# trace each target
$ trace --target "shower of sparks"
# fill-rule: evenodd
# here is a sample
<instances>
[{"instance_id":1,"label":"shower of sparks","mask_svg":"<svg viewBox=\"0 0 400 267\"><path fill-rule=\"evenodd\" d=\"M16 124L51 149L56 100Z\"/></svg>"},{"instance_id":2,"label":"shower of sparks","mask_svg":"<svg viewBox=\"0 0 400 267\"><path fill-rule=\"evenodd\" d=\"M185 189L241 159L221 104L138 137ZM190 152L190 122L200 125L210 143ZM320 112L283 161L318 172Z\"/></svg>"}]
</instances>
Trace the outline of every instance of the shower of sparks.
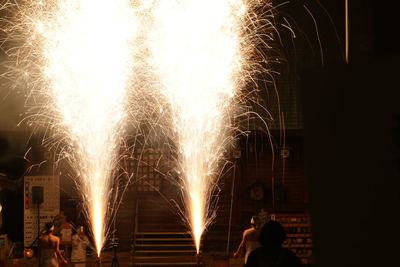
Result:
<instances>
[{"instance_id":1,"label":"shower of sparks","mask_svg":"<svg viewBox=\"0 0 400 267\"><path fill-rule=\"evenodd\" d=\"M151 56L150 63L159 77L161 92L170 106L174 138L179 154L178 159L181 172L181 187L186 209L186 217L190 227L196 248L199 254L201 237L207 226L211 222L213 211L209 209L210 201L218 179L218 165L224 154L231 139L231 126L229 117L235 108L235 99L241 86L244 54L242 46L243 22L247 9L245 1L237 0L216 1L212 0L173 0L169 1L160 1L154 8L154 28L150 33L149 39Z\"/></svg>"},{"instance_id":2,"label":"shower of sparks","mask_svg":"<svg viewBox=\"0 0 400 267\"><path fill-rule=\"evenodd\" d=\"M125 116L126 89L130 82L133 62L133 39L138 28L137 19L133 12L129 0L60 0L56 1L24 1L17 7L19 22L15 25L28 41L20 49L20 55L26 50L27 57L23 60L27 62L25 67L31 67L26 73L29 78L38 77L42 82L32 81L44 87L36 90L49 101L43 110L49 111L47 117L54 117L57 124L53 128L62 135L66 135L70 149L65 149L69 161L77 176L76 182L82 197L85 214L88 218L97 253L99 255L105 243L111 218L112 208L111 197L114 169Z\"/></svg>"},{"instance_id":3,"label":"shower of sparks","mask_svg":"<svg viewBox=\"0 0 400 267\"><path fill-rule=\"evenodd\" d=\"M0 18L0 22L10 25L2 31L11 41L17 42L17 47L3 48L15 63L12 72L20 72L19 81L29 82L29 96L33 100L31 120L38 120L48 124L55 134L56 142L67 140L68 146L62 150L76 173L77 186L82 195L84 212L90 222L92 235L99 256L106 240L113 211L112 188L117 152L122 134L122 127L128 116L126 108L146 110L148 117L152 114L147 108L156 110L159 106L158 92L151 91L154 87L159 89L168 106L172 138L176 143L182 195L185 203L186 212L185 217L191 229L198 254L202 235L215 216L213 195L218 182L221 161L234 140L232 122L236 114L249 114L241 104L251 100L252 92L242 93L246 81L270 63L259 47L270 48L267 43L274 38L266 29L273 28L270 0L162 0L152 1L118 0L109 1L103 0L22 0L17 2L5 0L1 8L11 10L9 17ZM135 102L127 103L127 89L134 69L144 73L141 80L141 94L135 94ZM260 19L251 11L254 4L267 11L267 15ZM261 29L264 39L254 33ZM133 55L137 56L142 66L138 67L138 63ZM259 53L263 55L257 59L252 57ZM170 133L168 129L163 129L162 133ZM154 83L154 73L159 81Z\"/></svg>"}]
</instances>

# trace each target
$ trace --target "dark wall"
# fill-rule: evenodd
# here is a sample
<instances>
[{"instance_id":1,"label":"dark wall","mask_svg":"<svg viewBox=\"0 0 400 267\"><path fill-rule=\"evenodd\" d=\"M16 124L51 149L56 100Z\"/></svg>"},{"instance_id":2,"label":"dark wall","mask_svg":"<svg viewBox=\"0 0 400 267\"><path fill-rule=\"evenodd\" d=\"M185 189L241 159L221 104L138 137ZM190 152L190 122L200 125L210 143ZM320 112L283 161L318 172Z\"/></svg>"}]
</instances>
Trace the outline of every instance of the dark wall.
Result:
<instances>
[{"instance_id":1,"label":"dark wall","mask_svg":"<svg viewBox=\"0 0 400 267\"><path fill-rule=\"evenodd\" d=\"M397 10L393 3L371 0L363 1L350 1L350 45L349 54L350 64L328 64L323 67L310 68L303 73L302 78L306 173L309 179L310 203L314 247L313 251L315 266L331 267L338 266L396 266L400 235L400 221L398 211L400 204L400 106L398 102L400 95L398 79L399 46L395 40L399 24L396 20Z\"/></svg>"},{"instance_id":2,"label":"dark wall","mask_svg":"<svg viewBox=\"0 0 400 267\"><path fill-rule=\"evenodd\" d=\"M241 139L242 154L240 161L240 172L238 172L237 193L236 199L241 202L243 221L248 225L248 219L263 209L269 212L300 212L307 211L308 194L306 185L307 181L304 172L303 138L301 131L287 131L285 138L285 146L277 144L282 137L279 132L271 132L271 141L267 133L254 131L247 137ZM254 199L251 194L255 187L260 186L263 188L263 196L261 200Z\"/></svg>"},{"instance_id":3,"label":"dark wall","mask_svg":"<svg viewBox=\"0 0 400 267\"><path fill-rule=\"evenodd\" d=\"M364 64L353 64L310 70L303 75L303 82L305 125L305 147L306 171L310 181L310 198L313 232L315 248L314 253L316 266L390 266L397 261L397 253L400 237L400 221L398 212L400 204L400 175L399 171L400 139L399 128L400 106L397 101L400 97L400 87L397 80L399 58L376 58Z\"/></svg>"}]
</instances>

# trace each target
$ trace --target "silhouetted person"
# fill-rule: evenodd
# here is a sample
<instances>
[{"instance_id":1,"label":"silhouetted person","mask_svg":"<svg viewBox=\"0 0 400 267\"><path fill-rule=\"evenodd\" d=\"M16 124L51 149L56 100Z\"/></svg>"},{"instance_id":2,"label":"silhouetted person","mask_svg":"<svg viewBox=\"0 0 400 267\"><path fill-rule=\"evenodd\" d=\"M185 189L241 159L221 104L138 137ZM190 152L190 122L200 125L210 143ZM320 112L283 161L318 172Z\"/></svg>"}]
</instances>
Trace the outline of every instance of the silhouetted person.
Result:
<instances>
[{"instance_id":1,"label":"silhouetted person","mask_svg":"<svg viewBox=\"0 0 400 267\"><path fill-rule=\"evenodd\" d=\"M243 248L245 248L245 258L244 262L246 263L248 257L253 250L261 246L260 242L259 241L259 236L258 221L257 223L258 218L255 216L253 216L250 221L251 227L247 229L243 232L243 235L242 240L238 248L234 254L233 253L234 258L238 257Z\"/></svg>"},{"instance_id":2,"label":"silhouetted person","mask_svg":"<svg viewBox=\"0 0 400 267\"><path fill-rule=\"evenodd\" d=\"M283 226L279 223L275 221L270 221L265 223L260 232L260 242L262 246L258 248L251 252L245 265L245 267L298 267L303 266L300 261L294 253L290 250L282 247L282 245L286 238L286 235Z\"/></svg>"},{"instance_id":3,"label":"silhouetted person","mask_svg":"<svg viewBox=\"0 0 400 267\"><path fill-rule=\"evenodd\" d=\"M59 267L59 259L63 263L68 263L64 258L59 249L59 245L60 241L58 237L52 234L54 227L52 223L46 223L45 228L39 240L40 258L40 267Z\"/></svg>"}]
</instances>

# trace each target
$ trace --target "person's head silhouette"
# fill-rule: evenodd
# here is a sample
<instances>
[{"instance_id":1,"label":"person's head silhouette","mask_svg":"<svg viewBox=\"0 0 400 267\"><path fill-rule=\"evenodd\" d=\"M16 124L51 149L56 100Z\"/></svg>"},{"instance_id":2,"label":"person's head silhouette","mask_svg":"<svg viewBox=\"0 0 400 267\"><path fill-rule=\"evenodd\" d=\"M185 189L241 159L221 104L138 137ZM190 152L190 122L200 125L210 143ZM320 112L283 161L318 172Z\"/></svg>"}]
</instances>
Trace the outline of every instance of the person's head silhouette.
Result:
<instances>
[{"instance_id":1,"label":"person's head silhouette","mask_svg":"<svg viewBox=\"0 0 400 267\"><path fill-rule=\"evenodd\" d=\"M283 227L279 222L271 220L264 224L260 232L260 243L264 246L281 246L284 241L285 241L286 237L286 235Z\"/></svg>"},{"instance_id":2,"label":"person's head silhouette","mask_svg":"<svg viewBox=\"0 0 400 267\"><path fill-rule=\"evenodd\" d=\"M49 234L49 233L53 232L54 228L54 226L52 222L47 222L47 224L46 222L43 230L42 233L45 234Z\"/></svg>"}]
</instances>

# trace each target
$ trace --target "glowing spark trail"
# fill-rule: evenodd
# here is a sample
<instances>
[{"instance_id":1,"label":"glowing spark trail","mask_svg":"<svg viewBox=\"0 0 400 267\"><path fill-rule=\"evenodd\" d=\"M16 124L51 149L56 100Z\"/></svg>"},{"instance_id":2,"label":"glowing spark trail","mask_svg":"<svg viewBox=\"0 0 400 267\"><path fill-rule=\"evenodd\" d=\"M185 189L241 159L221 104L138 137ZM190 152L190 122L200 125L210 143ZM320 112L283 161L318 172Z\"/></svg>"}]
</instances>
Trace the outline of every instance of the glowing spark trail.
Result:
<instances>
[{"instance_id":1,"label":"glowing spark trail","mask_svg":"<svg viewBox=\"0 0 400 267\"><path fill-rule=\"evenodd\" d=\"M186 213L198 253L200 249L201 236L213 219L212 196L218 180L218 168L222 158L232 140L231 115L236 112L246 78L252 71L249 67L250 50L256 49L257 43L248 43L249 6L265 2L269 8L269 0L159 0L155 1L107 0L22 0L17 3L10 0L3 6L15 8L17 22L4 31L17 41L26 40L18 49L11 48L8 52L15 62L15 69L24 73L22 80L28 82L39 114L34 118L50 117L50 127L60 136L67 140L68 145L63 151L77 174L77 186L82 195L84 211L90 221L92 233L98 256L103 248L107 236L113 207L111 199L113 170L116 164L116 156L128 105L136 107L135 103L125 103L133 69L140 69L132 58L139 57L148 57L148 63L141 59L144 66L151 68L151 74L147 68L145 72L152 80L154 72L159 80L158 88L169 106L173 132L171 137L176 143L180 173L182 195L185 201ZM139 32L138 16L142 19L140 26L147 30ZM143 80L142 85L148 82L153 89L154 81ZM9 19L0 18L0 21L8 23ZM258 24L251 21L252 27Z\"/></svg>"},{"instance_id":2,"label":"glowing spark trail","mask_svg":"<svg viewBox=\"0 0 400 267\"><path fill-rule=\"evenodd\" d=\"M27 21L33 25L32 46L39 56L43 64L42 71L47 89L55 111L59 115L61 123L59 131L66 131L71 149L68 157L78 176L77 185L82 194L86 214L90 221L92 233L98 256L104 244L111 215L112 206L110 202L113 170L116 164L116 156L121 135L122 125L124 121L126 90L132 70L132 48L131 43L138 26L128 0L60 0L58 1L33 1L29 9L35 14L29 14Z\"/></svg>"},{"instance_id":3,"label":"glowing spark trail","mask_svg":"<svg viewBox=\"0 0 400 267\"><path fill-rule=\"evenodd\" d=\"M182 193L185 201L186 211L186 217L190 226L198 254L200 248L201 236L212 218L208 205L218 177L217 168L224 153L229 139L229 130L231 126L228 119L229 113L234 107L236 93L240 86L242 65L241 35L243 26L241 22L246 11L245 1L237 0L216 1L212 0L172 0L170 1L160 1L154 9L154 23L155 27L150 36L151 63L160 79L161 92L165 97L172 111L172 124L179 154L179 163L182 173Z\"/></svg>"}]
</instances>

